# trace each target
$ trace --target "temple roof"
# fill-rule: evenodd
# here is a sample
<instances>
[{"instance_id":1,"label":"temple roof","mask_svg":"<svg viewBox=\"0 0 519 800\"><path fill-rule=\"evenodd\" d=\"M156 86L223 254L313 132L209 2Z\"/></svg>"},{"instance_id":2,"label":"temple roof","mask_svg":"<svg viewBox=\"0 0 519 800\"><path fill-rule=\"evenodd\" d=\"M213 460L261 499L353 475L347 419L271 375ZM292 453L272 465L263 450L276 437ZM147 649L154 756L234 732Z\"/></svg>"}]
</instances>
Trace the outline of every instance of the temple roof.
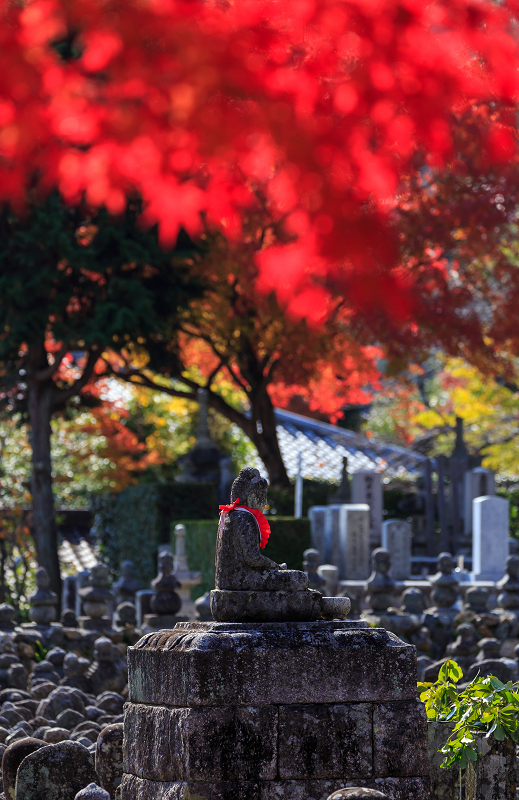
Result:
<instances>
[{"instance_id":1,"label":"temple roof","mask_svg":"<svg viewBox=\"0 0 519 800\"><path fill-rule=\"evenodd\" d=\"M414 476L422 471L427 457L410 449L391 444L384 443L346 429L281 409L275 409L278 439L282 455L288 474L292 479L297 474L299 454L301 452L303 477L326 481L340 481L343 457L348 457L348 471L371 470L385 473L390 477L398 477L410 474Z\"/></svg>"}]
</instances>

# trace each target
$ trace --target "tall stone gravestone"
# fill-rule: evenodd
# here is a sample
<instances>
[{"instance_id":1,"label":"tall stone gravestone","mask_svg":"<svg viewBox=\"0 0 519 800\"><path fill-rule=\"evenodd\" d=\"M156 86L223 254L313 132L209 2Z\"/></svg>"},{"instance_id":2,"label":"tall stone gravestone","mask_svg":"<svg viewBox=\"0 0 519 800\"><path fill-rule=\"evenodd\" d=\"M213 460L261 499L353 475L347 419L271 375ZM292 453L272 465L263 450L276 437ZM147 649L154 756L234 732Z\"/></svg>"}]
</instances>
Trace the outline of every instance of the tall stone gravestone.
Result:
<instances>
[{"instance_id":1,"label":"tall stone gravestone","mask_svg":"<svg viewBox=\"0 0 519 800\"><path fill-rule=\"evenodd\" d=\"M382 547L387 549L390 553L392 566L392 575L394 579L399 581L406 580L411 576L411 547L412 533L411 526L407 521L400 519L391 519L382 523Z\"/></svg>"},{"instance_id":2,"label":"tall stone gravestone","mask_svg":"<svg viewBox=\"0 0 519 800\"><path fill-rule=\"evenodd\" d=\"M353 504L367 504L369 507L369 529L370 547L380 546L381 540L383 509L383 499L381 475L377 472L366 470L362 470L352 474L352 488L351 492Z\"/></svg>"},{"instance_id":3,"label":"tall stone gravestone","mask_svg":"<svg viewBox=\"0 0 519 800\"><path fill-rule=\"evenodd\" d=\"M369 507L365 504L344 504L342 505L316 506L309 509L312 534L312 545L322 554L323 560L338 567L340 580L365 580L369 577L370 567L369 516Z\"/></svg>"},{"instance_id":4,"label":"tall stone gravestone","mask_svg":"<svg viewBox=\"0 0 519 800\"><path fill-rule=\"evenodd\" d=\"M506 561L509 554L509 501L499 496L486 496L473 499L473 571L472 576L473 580L496 581L501 579L506 567Z\"/></svg>"},{"instance_id":5,"label":"tall stone gravestone","mask_svg":"<svg viewBox=\"0 0 519 800\"><path fill-rule=\"evenodd\" d=\"M215 600L224 598L228 621L179 623L173 630L145 635L134 647L128 648L129 700L125 707L124 736L124 771L121 787L122 800L317 800L323 800L349 782L380 790L396 800L429 800L426 717L416 694L416 650L384 629L371 629L364 623L345 620L350 601L345 598L326 598L309 587L305 573L285 569L261 554L259 545L265 519L242 509L227 507L218 533L216 563L216 589L211 594L212 615L219 619L224 606ZM250 509L261 512L266 494L257 470L241 470L239 495L233 483L232 501L237 496ZM254 610L256 621L247 621Z\"/></svg>"},{"instance_id":6,"label":"tall stone gravestone","mask_svg":"<svg viewBox=\"0 0 519 800\"><path fill-rule=\"evenodd\" d=\"M495 496L495 480L494 473L489 469L480 467L465 471L464 480L464 501L463 510L464 528L465 534L470 534L473 530L473 501L480 496Z\"/></svg>"}]
</instances>

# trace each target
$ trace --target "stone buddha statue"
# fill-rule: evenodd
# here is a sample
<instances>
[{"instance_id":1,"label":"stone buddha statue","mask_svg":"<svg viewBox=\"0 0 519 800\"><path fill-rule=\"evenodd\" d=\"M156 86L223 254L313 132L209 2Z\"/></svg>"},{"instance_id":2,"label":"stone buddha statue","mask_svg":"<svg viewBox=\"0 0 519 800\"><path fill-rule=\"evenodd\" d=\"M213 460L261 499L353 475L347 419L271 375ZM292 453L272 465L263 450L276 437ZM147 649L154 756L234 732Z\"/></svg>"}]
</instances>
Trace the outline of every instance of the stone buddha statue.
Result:
<instances>
[{"instance_id":1,"label":"stone buddha statue","mask_svg":"<svg viewBox=\"0 0 519 800\"><path fill-rule=\"evenodd\" d=\"M370 608L374 611L387 611L394 601L395 584L389 574L391 563L391 558L389 550L381 547L375 549L372 553L372 567L373 571L366 585L368 594L367 598Z\"/></svg>"},{"instance_id":2,"label":"stone buddha statue","mask_svg":"<svg viewBox=\"0 0 519 800\"><path fill-rule=\"evenodd\" d=\"M498 597L498 606L505 609L517 611L519 608L519 556L511 555L507 557L506 568L506 574L502 579L497 582L496 587L500 593Z\"/></svg>"},{"instance_id":3,"label":"stone buddha statue","mask_svg":"<svg viewBox=\"0 0 519 800\"><path fill-rule=\"evenodd\" d=\"M431 598L436 607L443 609L452 608L456 602L459 592L459 583L454 573L455 564L452 555L446 552L442 552L438 557L437 565L439 571L429 579L433 587L431 594Z\"/></svg>"},{"instance_id":4,"label":"stone buddha statue","mask_svg":"<svg viewBox=\"0 0 519 800\"><path fill-rule=\"evenodd\" d=\"M305 621L346 616L350 606L349 598L323 598L330 603L324 603L321 592L310 589L308 576L304 572L287 569L285 564L277 564L261 552L261 545L265 546L270 530L263 513L267 500L268 483L255 468L243 468L231 487L231 505L223 507L218 533L216 549L216 589L211 594L211 611L216 621Z\"/></svg>"},{"instance_id":5,"label":"stone buddha statue","mask_svg":"<svg viewBox=\"0 0 519 800\"><path fill-rule=\"evenodd\" d=\"M300 571L286 569L286 565L279 565L260 552L260 531L254 515L239 507L231 512L226 514L218 536L216 550L216 584L219 589L239 591L287 591L294 592L309 589L309 580L307 575ZM239 504L263 512L267 501L268 481L262 477L257 469L243 469L232 485L231 504L239 499Z\"/></svg>"}]
</instances>

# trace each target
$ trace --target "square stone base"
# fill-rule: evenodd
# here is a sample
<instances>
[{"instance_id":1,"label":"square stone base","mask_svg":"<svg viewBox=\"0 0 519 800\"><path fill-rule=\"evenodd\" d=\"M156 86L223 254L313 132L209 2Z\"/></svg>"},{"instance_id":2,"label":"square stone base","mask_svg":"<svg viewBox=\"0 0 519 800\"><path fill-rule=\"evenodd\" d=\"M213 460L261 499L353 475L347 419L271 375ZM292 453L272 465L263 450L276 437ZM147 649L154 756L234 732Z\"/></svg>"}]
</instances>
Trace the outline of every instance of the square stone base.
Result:
<instances>
[{"instance_id":1,"label":"square stone base","mask_svg":"<svg viewBox=\"0 0 519 800\"><path fill-rule=\"evenodd\" d=\"M379 788L393 800L428 800L427 722L423 706L416 697L416 650L385 630L357 627L351 622L325 621L304 623L181 623L173 629L147 635L128 651L130 701L125 705L123 800L326 800L332 792L348 785Z\"/></svg>"}]
</instances>

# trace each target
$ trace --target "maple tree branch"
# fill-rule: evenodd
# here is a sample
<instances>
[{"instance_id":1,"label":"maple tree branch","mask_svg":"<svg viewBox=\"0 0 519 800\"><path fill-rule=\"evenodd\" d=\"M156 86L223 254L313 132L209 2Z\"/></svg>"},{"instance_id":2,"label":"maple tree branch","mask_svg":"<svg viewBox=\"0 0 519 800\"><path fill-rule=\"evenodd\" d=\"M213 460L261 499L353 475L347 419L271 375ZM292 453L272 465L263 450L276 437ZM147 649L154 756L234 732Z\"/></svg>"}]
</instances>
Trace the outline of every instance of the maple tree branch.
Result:
<instances>
[{"instance_id":1,"label":"maple tree branch","mask_svg":"<svg viewBox=\"0 0 519 800\"><path fill-rule=\"evenodd\" d=\"M56 397L55 404L61 404L80 392L85 387L92 375L96 364L99 358L99 347L93 346L88 355L87 362L83 370L81 377L76 380L71 386L66 389L56 389Z\"/></svg>"},{"instance_id":2,"label":"maple tree branch","mask_svg":"<svg viewBox=\"0 0 519 800\"><path fill-rule=\"evenodd\" d=\"M272 360L267 372L265 380L267 384L271 382L273 378L274 371L278 365L281 359L277 358Z\"/></svg>"},{"instance_id":3,"label":"maple tree branch","mask_svg":"<svg viewBox=\"0 0 519 800\"><path fill-rule=\"evenodd\" d=\"M210 374L206 382L206 388L209 389L214 379L220 370L224 365L222 360L221 359L219 363L217 366Z\"/></svg>"},{"instance_id":4,"label":"maple tree branch","mask_svg":"<svg viewBox=\"0 0 519 800\"><path fill-rule=\"evenodd\" d=\"M63 344L59 351L56 353L54 363L49 365L47 368L37 371L33 378L38 382L44 382L50 379L58 370L64 357L70 348L67 344Z\"/></svg>"},{"instance_id":5,"label":"maple tree branch","mask_svg":"<svg viewBox=\"0 0 519 800\"><path fill-rule=\"evenodd\" d=\"M252 431L252 422L247 416L226 402L220 395L188 378L180 377L179 381L192 388L193 392L188 392L172 387L157 383L140 371L134 370L130 373L115 369L112 364L104 358L106 364L112 374L119 379L134 385L138 385L165 393L171 396L189 400L197 401L196 391L201 388L208 389L208 404L216 411L239 426L250 438Z\"/></svg>"}]
</instances>

